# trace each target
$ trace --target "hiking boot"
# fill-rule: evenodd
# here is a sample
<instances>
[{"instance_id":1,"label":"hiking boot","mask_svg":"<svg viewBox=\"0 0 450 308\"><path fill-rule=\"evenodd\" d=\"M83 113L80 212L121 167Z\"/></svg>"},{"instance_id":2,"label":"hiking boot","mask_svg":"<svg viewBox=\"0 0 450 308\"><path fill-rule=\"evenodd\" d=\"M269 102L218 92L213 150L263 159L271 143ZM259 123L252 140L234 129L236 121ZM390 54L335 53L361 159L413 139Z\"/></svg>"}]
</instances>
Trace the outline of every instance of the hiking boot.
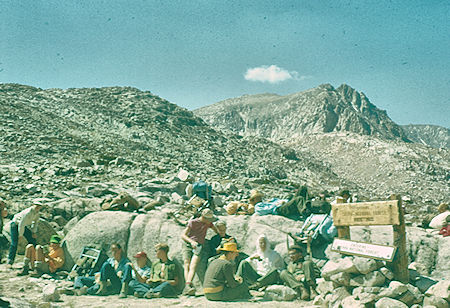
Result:
<instances>
[{"instance_id":1,"label":"hiking boot","mask_svg":"<svg viewBox=\"0 0 450 308\"><path fill-rule=\"evenodd\" d=\"M127 298L128 292L128 283L124 282L123 284L122 282L122 286L119 296L119 298Z\"/></svg>"},{"instance_id":2,"label":"hiking boot","mask_svg":"<svg viewBox=\"0 0 450 308\"><path fill-rule=\"evenodd\" d=\"M145 296L147 299L156 298L161 298L161 294L160 292L156 292L148 291L145 295ZM195 289L194 290L195 292ZM195 296L195 293L194 294Z\"/></svg>"},{"instance_id":3,"label":"hiking boot","mask_svg":"<svg viewBox=\"0 0 450 308\"><path fill-rule=\"evenodd\" d=\"M43 275L43 271L38 268L35 268L34 272L30 275L30 276L34 278L38 278L42 276Z\"/></svg>"},{"instance_id":4,"label":"hiking boot","mask_svg":"<svg viewBox=\"0 0 450 308\"><path fill-rule=\"evenodd\" d=\"M84 286L79 289L75 290L75 294L78 296L86 295L87 293L88 287L86 286Z\"/></svg>"},{"instance_id":5,"label":"hiking boot","mask_svg":"<svg viewBox=\"0 0 450 308\"><path fill-rule=\"evenodd\" d=\"M21 272L18 273L17 276L25 276L29 274L29 269L28 267L24 267Z\"/></svg>"},{"instance_id":6,"label":"hiking boot","mask_svg":"<svg viewBox=\"0 0 450 308\"><path fill-rule=\"evenodd\" d=\"M107 294L107 290L106 283L105 281L100 281L99 284L99 288L95 294L96 295L105 295Z\"/></svg>"},{"instance_id":7,"label":"hiking boot","mask_svg":"<svg viewBox=\"0 0 450 308\"><path fill-rule=\"evenodd\" d=\"M196 290L192 285L188 284L187 284L184 289L183 291L183 295L190 296L195 296Z\"/></svg>"},{"instance_id":8,"label":"hiking boot","mask_svg":"<svg viewBox=\"0 0 450 308\"><path fill-rule=\"evenodd\" d=\"M308 290L304 287L303 286L299 288L300 292L300 299L303 300L309 300L310 298L310 294Z\"/></svg>"},{"instance_id":9,"label":"hiking boot","mask_svg":"<svg viewBox=\"0 0 450 308\"><path fill-rule=\"evenodd\" d=\"M145 296L145 293L140 292L136 291L135 291L133 295L135 296L133 297L142 298Z\"/></svg>"}]
</instances>

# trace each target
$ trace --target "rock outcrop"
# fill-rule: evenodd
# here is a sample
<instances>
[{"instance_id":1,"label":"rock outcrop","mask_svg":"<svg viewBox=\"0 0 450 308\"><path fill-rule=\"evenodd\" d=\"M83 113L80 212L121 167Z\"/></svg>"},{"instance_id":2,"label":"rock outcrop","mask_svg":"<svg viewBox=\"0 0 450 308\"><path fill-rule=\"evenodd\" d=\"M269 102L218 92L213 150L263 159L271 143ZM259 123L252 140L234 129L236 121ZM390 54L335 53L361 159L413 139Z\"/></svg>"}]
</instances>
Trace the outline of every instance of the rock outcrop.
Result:
<instances>
[{"instance_id":1,"label":"rock outcrop","mask_svg":"<svg viewBox=\"0 0 450 308\"><path fill-rule=\"evenodd\" d=\"M428 125L411 124L407 125L403 125L401 126L404 131L409 139L414 142L423 144L431 147L438 148L450 148L450 129L441 126L433 125Z\"/></svg>"},{"instance_id":2,"label":"rock outcrop","mask_svg":"<svg viewBox=\"0 0 450 308\"><path fill-rule=\"evenodd\" d=\"M238 134L260 136L277 142L281 140L291 140L297 137L312 134L346 131L366 135L372 135L381 137L385 139L409 141L401 128L390 119L385 111L379 109L362 93L344 84L336 89L329 84L324 84L313 89L285 96L280 96L272 94L248 95L219 102L196 110L195 113L212 126L231 131Z\"/></svg>"}]
</instances>

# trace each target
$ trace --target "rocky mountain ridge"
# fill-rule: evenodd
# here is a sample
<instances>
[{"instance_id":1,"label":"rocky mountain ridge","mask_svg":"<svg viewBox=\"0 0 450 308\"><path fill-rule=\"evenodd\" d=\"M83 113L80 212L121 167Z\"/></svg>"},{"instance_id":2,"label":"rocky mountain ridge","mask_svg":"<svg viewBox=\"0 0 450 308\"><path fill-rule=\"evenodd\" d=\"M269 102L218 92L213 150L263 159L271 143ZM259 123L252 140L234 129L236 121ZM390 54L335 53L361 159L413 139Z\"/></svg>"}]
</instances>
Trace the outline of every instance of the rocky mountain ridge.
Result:
<instances>
[{"instance_id":1,"label":"rocky mountain ridge","mask_svg":"<svg viewBox=\"0 0 450 308\"><path fill-rule=\"evenodd\" d=\"M117 87L94 89L50 89L46 90L15 84L2 84L0 88L0 152L2 157L0 167L0 192L6 200L24 200L43 195L52 198L65 197L69 194L85 195L84 191L95 183L110 183L109 186L126 187L137 190L148 190L149 181L164 183L175 176L180 168L186 169L197 177L210 181L215 179L224 182L238 181L243 188L244 183L272 183L274 187L291 181L308 183L319 186L323 179L338 179L322 164L306 157L297 157L295 151L260 138L247 138L214 130L203 121L188 111L150 93L127 87Z\"/></svg>"},{"instance_id":2,"label":"rocky mountain ridge","mask_svg":"<svg viewBox=\"0 0 450 308\"><path fill-rule=\"evenodd\" d=\"M360 135L356 133L339 132L311 134L277 143L258 136L241 136L225 131L216 130L192 113L148 92L128 87L115 87L95 89L41 89L15 84L2 84L0 88L0 116L3 120L0 124L0 195L23 208L32 198L47 197L55 202L69 198L99 198L125 190L142 197L153 198L163 195L172 201L170 193L178 189L174 179L180 168L187 170L198 179L216 182L223 186L232 185L233 189L227 190L224 201L239 200L247 197L251 189L260 189L270 197L286 197L296 187L306 183L313 192L327 191L331 196L344 186L370 200L382 199L392 192L402 193L409 200L411 211L415 216L420 204L434 204L448 199L449 151L444 149L434 149L401 141L394 133L399 128L385 119L379 121L379 135ZM316 93L339 97L350 94L343 86L338 90L325 86L308 92L308 97ZM361 101L360 110L377 109L352 91L356 107ZM265 94L251 99L267 98L271 103L278 96ZM381 131L382 126L391 126L391 130ZM238 104L233 99L226 104ZM384 112L377 112L379 119ZM317 127L323 124L319 118Z\"/></svg>"},{"instance_id":3,"label":"rocky mountain ridge","mask_svg":"<svg viewBox=\"0 0 450 308\"><path fill-rule=\"evenodd\" d=\"M450 148L450 129L448 128L436 125L412 124L407 125L403 125L401 126L404 131L409 139L414 142L426 145L437 148Z\"/></svg>"},{"instance_id":4,"label":"rocky mountain ridge","mask_svg":"<svg viewBox=\"0 0 450 308\"><path fill-rule=\"evenodd\" d=\"M306 91L284 96L272 94L250 95L230 99L197 109L194 112L212 126L231 131L241 135L250 135L264 137L276 142L283 141L305 135L323 133L346 131L364 135L371 135L390 140L396 140L409 141L401 128L388 117L386 111L378 109L364 94L344 84L339 87L335 88L329 84L324 84Z\"/></svg>"}]
</instances>

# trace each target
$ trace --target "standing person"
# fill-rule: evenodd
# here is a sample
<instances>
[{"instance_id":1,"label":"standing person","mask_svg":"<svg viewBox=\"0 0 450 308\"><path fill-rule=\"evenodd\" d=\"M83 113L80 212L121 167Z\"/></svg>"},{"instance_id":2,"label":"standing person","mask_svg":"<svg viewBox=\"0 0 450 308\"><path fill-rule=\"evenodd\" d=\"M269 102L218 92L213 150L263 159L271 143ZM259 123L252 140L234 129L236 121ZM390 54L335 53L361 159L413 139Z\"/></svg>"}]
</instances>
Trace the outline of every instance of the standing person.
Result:
<instances>
[{"instance_id":1,"label":"standing person","mask_svg":"<svg viewBox=\"0 0 450 308\"><path fill-rule=\"evenodd\" d=\"M11 241L8 258L8 264L11 265L14 263L18 245L19 238L25 237L29 244L36 245L36 235L40 213L39 213L43 206L43 204L36 202L30 207L14 215L14 216L10 225ZM31 230L28 228L31 227Z\"/></svg>"},{"instance_id":2,"label":"standing person","mask_svg":"<svg viewBox=\"0 0 450 308\"><path fill-rule=\"evenodd\" d=\"M36 268L37 275L39 276L44 273L55 273L57 269L61 268L64 264L65 260L64 253L63 249L60 247L61 239L58 235L52 235L50 241L49 249L48 253L44 253L43 247L40 245L34 246L30 244L26 247L24 261L24 266L22 270L18 275L21 276L27 275L29 271L29 267Z\"/></svg>"},{"instance_id":3,"label":"standing person","mask_svg":"<svg viewBox=\"0 0 450 308\"><path fill-rule=\"evenodd\" d=\"M299 245L294 245L289 248L289 255L290 261L286 269L281 272L280 275L281 280L288 286L295 290L297 293L299 298L303 300L310 300L314 299L317 294L315 287L316 287L316 274L315 267L313 262L309 260L305 260L303 254L303 250Z\"/></svg>"},{"instance_id":4,"label":"standing person","mask_svg":"<svg viewBox=\"0 0 450 308\"><path fill-rule=\"evenodd\" d=\"M274 284L279 281L279 275L278 270L282 270L285 264L281 257L275 250L271 249L270 244L265 235L260 235L257 240L257 252L241 262L239 265L236 275L242 277L245 282L250 285L250 289L258 289L261 287Z\"/></svg>"},{"instance_id":5,"label":"standing person","mask_svg":"<svg viewBox=\"0 0 450 308\"><path fill-rule=\"evenodd\" d=\"M207 270L205 276L204 286L203 290L206 298L212 301L228 301L238 299L247 299L251 297L246 284L240 279L236 280L233 274L234 272L232 262L239 254L239 250L237 250L237 244L228 242L229 243L224 243L223 248L218 249L224 254L218 258L212 261Z\"/></svg>"},{"instance_id":6,"label":"standing person","mask_svg":"<svg viewBox=\"0 0 450 308\"><path fill-rule=\"evenodd\" d=\"M217 220L210 209L204 209L200 218L192 219L189 222L181 237L184 242L183 243L184 272L186 280L186 285L183 291L183 294L188 295L195 295L196 291L192 284L195 273L201 257L202 245L204 244L207 231L209 228L213 229L217 234L218 232L212 222Z\"/></svg>"},{"instance_id":7,"label":"standing person","mask_svg":"<svg viewBox=\"0 0 450 308\"><path fill-rule=\"evenodd\" d=\"M128 263L129 267L127 267L127 271L131 271L131 275L133 279L129 283L129 290L125 290L126 286L122 289L125 291L120 293L119 298L126 298L128 294L136 294L137 290L142 286L140 285L146 285L146 281L150 278L151 274L151 263L146 254L143 250L134 256L136 259L137 267L135 267L133 263Z\"/></svg>"}]
</instances>

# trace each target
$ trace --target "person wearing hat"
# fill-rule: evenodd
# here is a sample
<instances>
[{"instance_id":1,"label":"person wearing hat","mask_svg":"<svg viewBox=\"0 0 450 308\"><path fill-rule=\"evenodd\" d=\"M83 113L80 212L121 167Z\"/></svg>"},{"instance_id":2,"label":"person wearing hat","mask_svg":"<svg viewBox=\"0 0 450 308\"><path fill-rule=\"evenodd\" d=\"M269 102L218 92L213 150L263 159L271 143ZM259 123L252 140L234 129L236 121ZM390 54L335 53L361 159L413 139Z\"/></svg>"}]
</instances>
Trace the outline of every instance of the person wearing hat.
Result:
<instances>
[{"instance_id":1,"label":"person wearing hat","mask_svg":"<svg viewBox=\"0 0 450 308\"><path fill-rule=\"evenodd\" d=\"M191 219L182 234L183 246L184 269L184 273L186 280L186 285L183 294L188 295L195 295L195 289L192 284L193 279L198 265L200 261L200 257L202 249L202 245L204 244L207 231L210 228L214 230L217 235L218 231L212 222L217 220L211 209L204 209L200 218Z\"/></svg>"},{"instance_id":2,"label":"person wearing hat","mask_svg":"<svg viewBox=\"0 0 450 308\"><path fill-rule=\"evenodd\" d=\"M305 300L313 300L317 294L315 287L316 287L316 269L314 263L309 260L305 260L303 248L297 245L294 245L290 247L288 252L290 261L286 269L281 271L280 278L285 284L296 291L300 299Z\"/></svg>"},{"instance_id":3,"label":"person wearing hat","mask_svg":"<svg viewBox=\"0 0 450 308\"><path fill-rule=\"evenodd\" d=\"M203 287L204 294L207 299L213 301L229 301L237 299L247 299L251 297L247 284L243 283L241 279L236 280L234 276L234 271L232 261L238 256L239 252L237 248L237 243L230 242L224 243L223 247L218 249L223 254L218 258L211 262L206 272Z\"/></svg>"},{"instance_id":4,"label":"person wearing hat","mask_svg":"<svg viewBox=\"0 0 450 308\"><path fill-rule=\"evenodd\" d=\"M35 268L38 276L42 275L44 273L54 273L60 268L64 265L65 259L64 252L62 248L60 247L61 239L58 235L52 235L50 241L48 252L44 252L44 248L40 245L34 246L32 244L28 244L25 251L24 266L22 270L18 275L20 276L27 275L31 265L31 269Z\"/></svg>"},{"instance_id":5,"label":"person wearing hat","mask_svg":"<svg viewBox=\"0 0 450 308\"><path fill-rule=\"evenodd\" d=\"M19 238L25 237L29 244L36 245L36 234L39 220L40 216L40 211L44 205L42 203L36 202L30 207L14 215L14 216L10 224L10 228L11 242L8 257L7 263L11 266L14 262L18 245Z\"/></svg>"},{"instance_id":6,"label":"person wearing hat","mask_svg":"<svg viewBox=\"0 0 450 308\"><path fill-rule=\"evenodd\" d=\"M142 251L133 256L136 258L137 267L131 262L127 265L125 270L126 272L125 276L131 276L132 280L128 283L127 281L123 282L121 291L118 298L126 298L128 294L132 294L143 285L146 285L147 278L150 278L151 272L151 263L147 256L147 254L143 251Z\"/></svg>"}]
</instances>

